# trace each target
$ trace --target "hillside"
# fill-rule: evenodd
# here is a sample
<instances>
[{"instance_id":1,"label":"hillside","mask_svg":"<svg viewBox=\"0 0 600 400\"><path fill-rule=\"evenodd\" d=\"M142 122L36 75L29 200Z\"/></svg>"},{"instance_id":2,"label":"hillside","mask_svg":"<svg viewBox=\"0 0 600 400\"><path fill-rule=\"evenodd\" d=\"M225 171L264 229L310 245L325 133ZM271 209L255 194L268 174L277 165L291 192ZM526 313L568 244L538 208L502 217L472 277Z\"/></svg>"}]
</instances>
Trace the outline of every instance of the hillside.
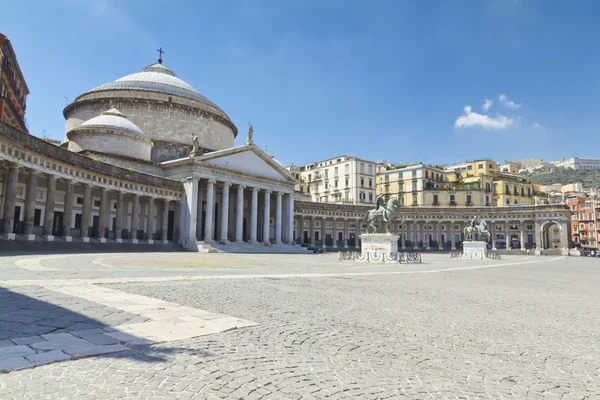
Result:
<instances>
[{"instance_id":1,"label":"hillside","mask_svg":"<svg viewBox=\"0 0 600 400\"><path fill-rule=\"evenodd\" d=\"M549 185L557 183L560 184L568 184L580 182L583 183L584 188L595 188L600 186L600 171L585 171L562 168L558 168L558 171L554 172L550 172L546 171L527 174L522 175L532 181L544 185Z\"/></svg>"}]
</instances>

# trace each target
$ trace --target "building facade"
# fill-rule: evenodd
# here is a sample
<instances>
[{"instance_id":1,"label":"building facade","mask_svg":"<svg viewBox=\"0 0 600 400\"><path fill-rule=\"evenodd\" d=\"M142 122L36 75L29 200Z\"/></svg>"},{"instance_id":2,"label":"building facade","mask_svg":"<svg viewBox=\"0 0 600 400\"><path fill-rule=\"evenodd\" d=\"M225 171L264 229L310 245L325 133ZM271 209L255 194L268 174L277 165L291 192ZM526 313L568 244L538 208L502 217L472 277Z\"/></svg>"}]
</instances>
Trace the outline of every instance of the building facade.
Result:
<instances>
[{"instance_id":1,"label":"building facade","mask_svg":"<svg viewBox=\"0 0 600 400\"><path fill-rule=\"evenodd\" d=\"M9 39L0 32L0 120L27 132L27 127L25 122L26 102L29 90L17 60L15 52Z\"/></svg>"},{"instance_id":2,"label":"building facade","mask_svg":"<svg viewBox=\"0 0 600 400\"><path fill-rule=\"evenodd\" d=\"M392 196L396 197L400 200L400 204L404 206L419 206L449 204L449 200L440 191L446 188L445 181L444 170L439 167L422 164L414 164L405 166L382 165L378 165L377 174L377 195L384 195L386 198Z\"/></svg>"},{"instance_id":3,"label":"building facade","mask_svg":"<svg viewBox=\"0 0 600 400\"><path fill-rule=\"evenodd\" d=\"M598 237L600 233L600 228L598 224L600 223L600 201L593 197L570 196L567 203L571 211L571 235L572 243L577 247L592 249L600 249Z\"/></svg>"},{"instance_id":4,"label":"building facade","mask_svg":"<svg viewBox=\"0 0 600 400\"><path fill-rule=\"evenodd\" d=\"M600 169L600 158L588 158L570 157L572 158L564 159L552 163L557 167L561 167L568 168L576 170L596 170Z\"/></svg>"},{"instance_id":5,"label":"building facade","mask_svg":"<svg viewBox=\"0 0 600 400\"><path fill-rule=\"evenodd\" d=\"M301 166L290 165L286 168L296 178L296 191L309 195L313 202L348 204L371 204L375 203L376 187L376 163L354 157L345 155Z\"/></svg>"}]
</instances>

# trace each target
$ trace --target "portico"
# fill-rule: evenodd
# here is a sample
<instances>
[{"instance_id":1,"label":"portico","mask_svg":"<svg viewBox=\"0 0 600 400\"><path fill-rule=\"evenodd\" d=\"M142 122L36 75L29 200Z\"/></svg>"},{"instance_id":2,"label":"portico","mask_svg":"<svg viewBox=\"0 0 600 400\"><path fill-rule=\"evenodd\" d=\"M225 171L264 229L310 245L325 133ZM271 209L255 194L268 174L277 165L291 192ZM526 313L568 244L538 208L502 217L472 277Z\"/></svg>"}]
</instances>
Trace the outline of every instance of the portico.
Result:
<instances>
[{"instance_id":1,"label":"portico","mask_svg":"<svg viewBox=\"0 0 600 400\"><path fill-rule=\"evenodd\" d=\"M184 191L181 201L180 232L181 244L188 250L197 251L198 243L226 245L231 242L266 245L265 246L289 244L293 241L294 191L294 180L287 171L271 156L253 144L166 162L161 165L165 170L165 175L172 179L182 179Z\"/></svg>"}]
</instances>

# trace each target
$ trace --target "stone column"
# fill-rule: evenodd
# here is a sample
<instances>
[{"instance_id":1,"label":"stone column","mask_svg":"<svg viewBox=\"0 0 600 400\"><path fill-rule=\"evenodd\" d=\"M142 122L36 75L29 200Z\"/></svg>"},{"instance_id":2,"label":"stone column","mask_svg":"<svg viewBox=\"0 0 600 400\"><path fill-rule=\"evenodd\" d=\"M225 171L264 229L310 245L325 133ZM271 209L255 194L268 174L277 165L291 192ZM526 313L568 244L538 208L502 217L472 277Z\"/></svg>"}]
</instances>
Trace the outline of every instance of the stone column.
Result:
<instances>
[{"instance_id":1,"label":"stone column","mask_svg":"<svg viewBox=\"0 0 600 400\"><path fill-rule=\"evenodd\" d=\"M490 232L492 244L492 250L495 251L497 250L496 243L496 242L495 221L491 221L493 222L490 222L491 227Z\"/></svg>"},{"instance_id":2,"label":"stone column","mask_svg":"<svg viewBox=\"0 0 600 400\"><path fill-rule=\"evenodd\" d=\"M235 237L235 241L239 243L243 242L243 223L244 201L244 192L245 186L239 184L237 188L236 209L236 218Z\"/></svg>"},{"instance_id":3,"label":"stone column","mask_svg":"<svg viewBox=\"0 0 600 400\"><path fill-rule=\"evenodd\" d=\"M168 226L169 206L170 202L168 199L164 199L163 202L163 208L162 219L161 230L162 236L161 234L161 239L163 243L167 243L168 241Z\"/></svg>"},{"instance_id":4,"label":"stone column","mask_svg":"<svg viewBox=\"0 0 600 400\"><path fill-rule=\"evenodd\" d=\"M416 222L413 222L411 227L412 231L413 240L413 249L418 249L418 243L419 239L418 234L418 226Z\"/></svg>"},{"instance_id":5,"label":"stone column","mask_svg":"<svg viewBox=\"0 0 600 400\"><path fill-rule=\"evenodd\" d=\"M7 235L9 240L14 240L16 236L13 232L14 228L14 223L15 203L18 181L19 167L15 165L9 167L8 172L8 179L7 190L5 194L3 228L2 232Z\"/></svg>"},{"instance_id":6,"label":"stone column","mask_svg":"<svg viewBox=\"0 0 600 400\"><path fill-rule=\"evenodd\" d=\"M524 225L526 223L522 220L520 222L519 220L520 232L520 250L524 251L526 250L525 245Z\"/></svg>"},{"instance_id":7,"label":"stone column","mask_svg":"<svg viewBox=\"0 0 600 400\"><path fill-rule=\"evenodd\" d=\"M86 183L84 186L84 194L82 211L81 228L81 236L84 242L89 242L89 231L91 219L92 203L92 199L91 192L92 188L91 185Z\"/></svg>"},{"instance_id":8,"label":"stone column","mask_svg":"<svg viewBox=\"0 0 600 400\"><path fill-rule=\"evenodd\" d=\"M184 191L181 204L182 204L180 212L180 240L183 247L188 250L193 251L198 251L196 230L197 226L198 206L198 178L190 177L183 182Z\"/></svg>"},{"instance_id":9,"label":"stone column","mask_svg":"<svg viewBox=\"0 0 600 400\"><path fill-rule=\"evenodd\" d=\"M431 249L431 242L430 238L429 221L426 221L423 226L424 245L428 251ZM433 231L431 231L431 235L433 238Z\"/></svg>"},{"instance_id":10,"label":"stone column","mask_svg":"<svg viewBox=\"0 0 600 400\"><path fill-rule=\"evenodd\" d=\"M314 234L316 222L316 220L314 216L311 216L310 219L309 238L309 244L315 244L314 241Z\"/></svg>"},{"instance_id":11,"label":"stone column","mask_svg":"<svg viewBox=\"0 0 600 400\"><path fill-rule=\"evenodd\" d=\"M108 225L109 211L110 202L109 201L109 190L101 186L100 191L100 203L99 222L98 226L100 242L106 242L106 229Z\"/></svg>"},{"instance_id":12,"label":"stone column","mask_svg":"<svg viewBox=\"0 0 600 400\"><path fill-rule=\"evenodd\" d=\"M138 238L137 233L139 229L140 202L139 195L135 194L134 193L133 198L132 214L131 229L130 236L133 243L138 243Z\"/></svg>"},{"instance_id":13,"label":"stone column","mask_svg":"<svg viewBox=\"0 0 600 400\"><path fill-rule=\"evenodd\" d=\"M230 189L231 183L227 182L224 182L223 185L221 208L220 240L223 241L228 242L229 215L229 207Z\"/></svg>"},{"instance_id":14,"label":"stone column","mask_svg":"<svg viewBox=\"0 0 600 400\"><path fill-rule=\"evenodd\" d=\"M276 197L276 204L275 227L275 244L281 244L282 234L282 198L283 194L281 192L277 192Z\"/></svg>"},{"instance_id":15,"label":"stone column","mask_svg":"<svg viewBox=\"0 0 600 400\"><path fill-rule=\"evenodd\" d=\"M535 221L535 240L536 248L538 251L544 249L543 244L543 234L542 230L541 225L538 221Z\"/></svg>"},{"instance_id":16,"label":"stone column","mask_svg":"<svg viewBox=\"0 0 600 400\"><path fill-rule=\"evenodd\" d=\"M510 247L511 241L509 227L509 220L505 221L505 236L506 250L511 250L511 245Z\"/></svg>"},{"instance_id":17,"label":"stone column","mask_svg":"<svg viewBox=\"0 0 600 400\"><path fill-rule=\"evenodd\" d=\"M53 231L53 225L55 204L56 190L57 177L50 175L48 177L48 185L46 197L45 212L44 219L43 234L49 242L54 240Z\"/></svg>"},{"instance_id":18,"label":"stone column","mask_svg":"<svg viewBox=\"0 0 600 400\"><path fill-rule=\"evenodd\" d=\"M292 192L291 194L287 195L288 203L288 213L287 218L289 222L288 227L288 243L293 243L294 239L294 197Z\"/></svg>"},{"instance_id":19,"label":"stone column","mask_svg":"<svg viewBox=\"0 0 600 400\"><path fill-rule=\"evenodd\" d=\"M115 231L115 238L117 242L121 243L122 241L123 220L124 208L124 192L118 190L117 194L116 211L114 231Z\"/></svg>"},{"instance_id":20,"label":"stone column","mask_svg":"<svg viewBox=\"0 0 600 400\"><path fill-rule=\"evenodd\" d=\"M337 248L337 229L336 225L337 221L335 217L333 217L332 225L333 247L333 248Z\"/></svg>"},{"instance_id":21,"label":"stone column","mask_svg":"<svg viewBox=\"0 0 600 400\"><path fill-rule=\"evenodd\" d=\"M322 246L325 247L326 247L326 218L324 215L321 219L321 238Z\"/></svg>"},{"instance_id":22,"label":"stone column","mask_svg":"<svg viewBox=\"0 0 600 400\"><path fill-rule=\"evenodd\" d=\"M197 240L202 240L202 229L203 223L202 216L204 196L204 187L200 185L200 181L198 184L198 193L197 208L196 231L196 236Z\"/></svg>"},{"instance_id":23,"label":"stone column","mask_svg":"<svg viewBox=\"0 0 600 400\"><path fill-rule=\"evenodd\" d=\"M408 230L404 228L405 225L403 221L400 226L400 233L401 245L401 249L404 250L406 249L406 241L408 237ZM407 223L406 226L408 225Z\"/></svg>"},{"instance_id":24,"label":"stone column","mask_svg":"<svg viewBox=\"0 0 600 400\"><path fill-rule=\"evenodd\" d=\"M451 243L451 250L456 250L455 232L454 229L454 221L450 221L449 224L450 239Z\"/></svg>"},{"instance_id":25,"label":"stone column","mask_svg":"<svg viewBox=\"0 0 600 400\"><path fill-rule=\"evenodd\" d=\"M271 191L266 189L264 196L264 200L263 223L263 242L270 242L270 197Z\"/></svg>"},{"instance_id":26,"label":"stone column","mask_svg":"<svg viewBox=\"0 0 600 400\"><path fill-rule=\"evenodd\" d=\"M258 212L258 190L260 189L256 188L252 188L251 203L251 216L250 243L257 243L257 234Z\"/></svg>"},{"instance_id":27,"label":"stone column","mask_svg":"<svg viewBox=\"0 0 600 400\"><path fill-rule=\"evenodd\" d=\"M213 235L214 227L214 213L215 197L214 190L216 181L211 179L207 183L206 209L205 216L205 231L204 242L210 242L214 240L214 233Z\"/></svg>"},{"instance_id":28,"label":"stone column","mask_svg":"<svg viewBox=\"0 0 600 400\"><path fill-rule=\"evenodd\" d=\"M441 221L438 221L437 225L438 247L439 250L443 250L444 248L444 244L442 238L442 231L441 226L442 228Z\"/></svg>"},{"instance_id":29,"label":"stone column","mask_svg":"<svg viewBox=\"0 0 600 400\"><path fill-rule=\"evenodd\" d=\"M37 181L37 173L31 170L27 172L29 172L26 189L24 220L24 233L27 240L35 240L35 236L33 233L35 210L36 201Z\"/></svg>"},{"instance_id":30,"label":"stone column","mask_svg":"<svg viewBox=\"0 0 600 400\"><path fill-rule=\"evenodd\" d=\"M153 239L154 205L154 198L150 197L148 200L147 209L146 232L146 237L148 241L149 244L153 244Z\"/></svg>"},{"instance_id":31,"label":"stone column","mask_svg":"<svg viewBox=\"0 0 600 400\"><path fill-rule=\"evenodd\" d=\"M348 248L348 219L346 218L344 218L344 248Z\"/></svg>"},{"instance_id":32,"label":"stone column","mask_svg":"<svg viewBox=\"0 0 600 400\"><path fill-rule=\"evenodd\" d=\"M71 232L73 211L74 189L74 184L72 180L67 180L66 183L65 200L63 216L63 227L62 232L65 238L65 241L68 242L72 241Z\"/></svg>"}]
</instances>

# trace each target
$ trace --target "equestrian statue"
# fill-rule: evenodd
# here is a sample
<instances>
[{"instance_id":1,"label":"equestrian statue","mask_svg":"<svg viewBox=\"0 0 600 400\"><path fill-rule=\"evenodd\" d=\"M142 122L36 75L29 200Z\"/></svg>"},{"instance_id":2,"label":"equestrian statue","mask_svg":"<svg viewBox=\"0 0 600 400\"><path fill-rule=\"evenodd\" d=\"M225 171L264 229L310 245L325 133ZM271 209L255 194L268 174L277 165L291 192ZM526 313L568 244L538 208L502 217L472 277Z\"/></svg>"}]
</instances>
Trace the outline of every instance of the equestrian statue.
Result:
<instances>
[{"instance_id":1,"label":"equestrian statue","mask_svg":"<svg viewBox=\"0 0 600 400\"><path fill-rule=\"evenodd\" d=\"M386 205L384 198L384 195L379 195L376 201L376 207L368 211L363 222L367 225L367 233L377 233L382 224L386 233L390 234L390 227L392 223L399 218L399 213L398 213L400 205L398 199L393 197L388 200ZM368 232L370 227L373 232Z\"/></svg>"},{"instance_id":2,"label":"equestrian statue","mask_svg":"<svg viewBox=\"0 0 600 400\"><path fill-rule=\"evenodd\" d=\"M476 236L478 239L480 236L484 236L489 240L491 236L489 231L487 229L487 223L485 220L474 217L470 224L471 225L464 228L465 240L468 241L474 241Z\"/></svg>"}]
</instances>

